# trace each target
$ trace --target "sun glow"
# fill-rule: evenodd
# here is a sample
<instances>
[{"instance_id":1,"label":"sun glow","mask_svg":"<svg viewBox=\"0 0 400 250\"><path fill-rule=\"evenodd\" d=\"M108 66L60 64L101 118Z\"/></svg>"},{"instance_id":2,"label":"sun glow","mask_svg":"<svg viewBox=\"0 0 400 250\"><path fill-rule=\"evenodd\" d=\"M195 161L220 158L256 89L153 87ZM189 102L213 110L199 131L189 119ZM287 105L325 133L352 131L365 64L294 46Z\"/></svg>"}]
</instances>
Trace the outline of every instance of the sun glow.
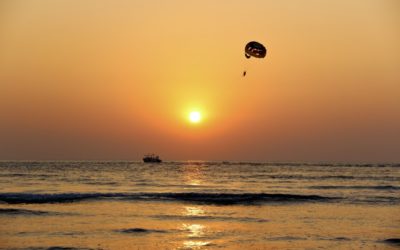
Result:
<instances>
[{"instance_id":1,"label":"sun glow","mask_svg":"<svg viewBox=\"0 0 400 250\"><path fill-rule=\"evenodd\" d=\"M189 113L189 121L192 123L199 123L201 121L202 117L200 112L196 111L193 111Z\"/></svg>"}]
</instances>

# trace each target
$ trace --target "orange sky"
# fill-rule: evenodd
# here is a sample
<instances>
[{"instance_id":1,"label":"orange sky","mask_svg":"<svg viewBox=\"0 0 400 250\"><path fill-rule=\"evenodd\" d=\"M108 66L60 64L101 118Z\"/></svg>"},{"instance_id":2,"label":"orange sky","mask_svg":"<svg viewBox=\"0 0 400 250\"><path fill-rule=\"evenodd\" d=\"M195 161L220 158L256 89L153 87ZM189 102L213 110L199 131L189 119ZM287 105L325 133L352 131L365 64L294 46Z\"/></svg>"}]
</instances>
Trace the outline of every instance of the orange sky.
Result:
<instances>
[{"instance_id":1,"label":"orange sky","mask_svg":"<svg viewBox=\"0 0 400 250\"><path fill-rule=\"evenodd\" d=\"M207 0L65 1L38 1L2 0L0 4L0 159L140 159L145 152L154 152L169 160L203 159L208 160L302 161L400 161L400 2L396 0L283 1L251 0ZM260 41L269 49L266 59L245 59L243 51L245 44L253 40ZM195 126L187 121L187 113L192 110L201 110L204 120ZM247 69L247 77L242 77L242 71Z\"/></svg>"}]
</instances>

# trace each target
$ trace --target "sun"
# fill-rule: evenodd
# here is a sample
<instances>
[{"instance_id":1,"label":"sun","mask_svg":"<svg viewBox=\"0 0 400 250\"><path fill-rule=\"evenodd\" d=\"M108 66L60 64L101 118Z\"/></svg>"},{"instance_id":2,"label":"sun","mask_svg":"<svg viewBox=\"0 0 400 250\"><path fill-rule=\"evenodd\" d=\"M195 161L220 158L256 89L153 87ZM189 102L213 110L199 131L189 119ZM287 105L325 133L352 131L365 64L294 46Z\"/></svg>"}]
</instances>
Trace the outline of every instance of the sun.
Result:
<instances>
[{"instance_id":1,"label":"sun","mask_svg":"<svg viewBox=\"0 0 400 250\"><path fill-rule=\"evenodd\" d=\"M199 123L201 121L202 117L201 113L197 111L193 111L189 113L189 117L188 117L190 122L193 123Z\"/></svg>"}]
</instances>

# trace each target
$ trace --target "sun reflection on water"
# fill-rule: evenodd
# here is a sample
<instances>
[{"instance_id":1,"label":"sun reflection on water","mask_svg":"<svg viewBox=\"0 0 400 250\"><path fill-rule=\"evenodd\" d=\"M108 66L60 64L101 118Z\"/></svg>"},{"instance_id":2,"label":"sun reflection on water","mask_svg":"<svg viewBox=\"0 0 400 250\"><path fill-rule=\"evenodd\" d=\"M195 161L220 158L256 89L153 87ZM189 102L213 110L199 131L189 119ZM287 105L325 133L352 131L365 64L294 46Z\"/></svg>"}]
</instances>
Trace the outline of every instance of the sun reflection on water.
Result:
<instances>
[{"instance_id":1,"label":"sun reflection on water","mask_svg":"<svg viewBox=\"0 0 400 250\"><path fill-rule=\"evenodd\" d=\"M186 223L182 224L182 228L187 231L188 231L188 235L187 236L191 238L202 237L204 234L204 226L200 224L184 224Z\"/></svg>"},{"instance_id":2,"label":"sun reflection on water","mask_svg":"<svg viewBox=\"0 0 400 250\"><path fill-rule=\"evenodd\" d=\"M188 232L187 237L190 239L195 238L199 238L204 237L205 233L205 226L200 224L184 224L186 223L182 224L182 229L186 230ZM206 246L210 244L210 242L209 241L197 240L187 240L183 242L183 245L184 249L198 249L202 247L202 246Z\"/></svg>"},{"instance_id":3,"label":"sun reflection on water","mask_svg":"<svg viewBox=\"0 0 400 250\"><path fill-rule=\"evenodd\" d=\"M187 236L188 240L183 241L183 249L201 249L205 246L209 245L210 241L199 240L206 236L206 226L202 224L194 223L184 223L181 225L181 229L187 232L186 238ZM189 217L198 216L202 216L205 214L205 210L201 207L195 206L185 206L184 209L183 214Z\"/></svg>"},{"instance_id":4,"label":"sun reflection on water","mask_svg":"<svg viewBox=\"0 0 400 250\"><path fill-rule=\"evenodd\" d=\"M206 233L207 229L205 225L196 223L183 223L180 228L185 231L187 240L184 241L182 248L185 249L202 249L210 244L210 241L200 240L207 236ZM184 166L183 172L184 182L192 188L199 188L203 183L204 174L201 167L197 165L193 164L189 164ZM184 211L183 209L182 214L186 216L190 219L190 217L200 217L206 214L206 210L199 206L184 206Z\"/></svg>"},{"instance_id":5,"label":"sun reflection on water","mask_svg":"<svg viewBox=\"0 0 400 250\"><path fill-rule=\"evenodd\" d=\"M201 241L185 241L184 244L184 248L189 249L198 249L204 246L210 245L209 244L209 242Z\"/></svg>"},{"instance_id":6,"label":"sun reflection on water","mask_svg":"<svg viewBox=\"0 0 400 250\"><path fill-rule=\"evenodd\" d=\"M200 166L194 165L189 164L184 166L184 170L183 170L185 182L187 185L194 186L198 186L202 184L203 173L202 170Z\"/></svg>"},{"instance_id":7,"label":"sun reflection on water","mask_svg":"<svg viewBox=\"0 0 400 250\"><path fill-rule=\"evenodd\" d=\"M187 216L203 216L205 213L204 209L200 207L190 206L185 206L185 209L184 214Z\"/></svg>"}]
</instances>

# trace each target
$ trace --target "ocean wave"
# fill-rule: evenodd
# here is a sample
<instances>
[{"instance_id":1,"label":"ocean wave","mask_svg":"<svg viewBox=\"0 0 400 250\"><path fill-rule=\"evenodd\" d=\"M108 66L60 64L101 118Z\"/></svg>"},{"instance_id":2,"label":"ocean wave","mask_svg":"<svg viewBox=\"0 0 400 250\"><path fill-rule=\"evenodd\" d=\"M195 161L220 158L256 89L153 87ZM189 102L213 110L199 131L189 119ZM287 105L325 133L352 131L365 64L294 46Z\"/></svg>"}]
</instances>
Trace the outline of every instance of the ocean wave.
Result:
<instances>
[{"instance_id":1,"label":"ocean wave","mask_svg":"<svg viewBox=\"0 0 400 250\"><path fill-rule=\"evenodd\" d=\"M59 213L36 210L19 209L13 208L0 208L0 216L3 215L56 215Z\"/></svg>"},{"instance_id":2,"label":"ocean wave","mask_svg":"<svg viewBox=\"0 0 400 250\"><path fill-rule=\"evenodd\" d=\"M217 204L225 205L236 204L250 204L254 203L275 202L295 202L316 201L320 201L332 199L331 198L315 195L306 195L284 194L277 194L255 193L245 193L241 194L227 193L164 193L162 194L151 194L147 197L151 198L184 201L200 203Z\"/></svg>"},{"instance_id":3,"label":"ocean wave","mask_svg":"<svg viewBox=\"0 0 400 250\"><path fill-rule=\"evenodd\" d=\"M299 175L285 174L277 174L275 175L264 175L264 178L279 179L292 180L290 179L299 180L351 180L371 180L392 181L400 181L400 177L392 176L367 176L345 175L321 175L317 176L305 175L297 174Z\"/></svg>"},{"instance_id":4,"label":"ocean wave","mask_svg":"<svg viewBox=\"0 0 400 250\"><path fill-rule=\"evenodd\" d=\"M53 246L49 247L37 247L19 248L10 248L7 250L102 250L99 248L95 249L89 248L84 248L68 247L56 246Z\"/></svg>"},{"instance_id":5,"label":"ocean wave","mask_svg":"<svg viewBox=\"0 0 400 250\"><path fill-rule=\"evenodd\" d=\"M272 241L283 241L287 242L296 241L302 241L307 240L307 238L291 236L283 236L279 237L273 237L265 238L265 240Z\"/></svg>"},{"instance_id":6,"label":"ocean wave","mask_svg":"<svg viewBox=\"0 0 400 250\"><path fill-rule=\"evenodd\" d=\"M400 186L384 185L380 185L382 186L311 186L308 188L313 189L366 189L383 190L400 190Z\"/></svg>"},{"instance_id":7,"label":"ocean wave","mask_svg":"<svg viewBox=\"0 0 400 250\"><path fill-rule=\"evenodd\" d=\"M357 199L355 199L351 202L362 204L362 203L377 204L389 204L394 205L399 204L400 200L400 197L388 196L371 196L367 197L360 197Z\"/></svg>"},{"instance_id":8,"label":"ocean wave","mask_svg":"<svg viewBox=\"0 0 400 250\"><path fill-rule=\"evenodd\" d=\"M128 229L116 230L117 232L133 234L140 234L157 233L165 233L168 231L162 230L149 229L139 228L130 228Z\"/></svg>"},{"instance_id":9,"label":"ocean wave","mask_svg":"<svg viewBox=\"0 0 400 250\"><path fill-rule=\"evenodd\" d=\"M109 181L111 182L99 181L86 181L82 183L90 185L94 185L98 186L97 185L101 186L105 185L103 186L117 186L121 185L117 182Z\"/></svg>"},{"instance_id":10,"label":"ocean wave","mask_svg":"<svg viewBox=\"0 0 400 250\"><path fill-rule=\"evenodd\" d=\"M86 200L117 199L126 200L159 201L167 201L186 202L221 205L230 205L239 204L248 205L260 203L277 202L303 202L328 201L336 198L313 195L279 194L255 193L244 193L240 194L232 193L70 193L48 194L16 193L0 193L0 201L10 204L15 204L26 203L30 204L51 203L59 203L76 202Z\"/></svg>"},{"instance_id":11,"label":"ocean wave","mask_svg":"<svg viewBox=\"0 0 400 250\"><path fill-rule=\"evenodd\" d=\"M400 238L389 238L384 240L381 242L394 245L399 246L400 246Z\"/></svg>"},{"instance_id":12,"label":"ocean wave","mask_svg":"<svg viewBox=\"0 0 400 250\"><path fill-rule=\"evenodd\" d=\"M195 215L154 215L156 216L152 216L152 218L160 220L181 220L179 221L186 220L191 220L218 221L227 221L246 222L250 222L261 223L268 222L268 220L266 219L247 217L235 217L219 216L215 216Z\"/></svg>"},{"instance_id":13,"label":"ocean wave","mask_svg":"<svg viewBox=\"0 0 400 250\"><path fill-rule=\"evenodd\" d=\"M49 194L44 194L22 193L2 193L0 196L0 201L10 204L16 204L25 203L29 204L52 203L61 203L78 201L88 199L98 199L106 196L109 197L113 197L113 194L89 193L71 193Z\"/></svg>"}]
</instances>

